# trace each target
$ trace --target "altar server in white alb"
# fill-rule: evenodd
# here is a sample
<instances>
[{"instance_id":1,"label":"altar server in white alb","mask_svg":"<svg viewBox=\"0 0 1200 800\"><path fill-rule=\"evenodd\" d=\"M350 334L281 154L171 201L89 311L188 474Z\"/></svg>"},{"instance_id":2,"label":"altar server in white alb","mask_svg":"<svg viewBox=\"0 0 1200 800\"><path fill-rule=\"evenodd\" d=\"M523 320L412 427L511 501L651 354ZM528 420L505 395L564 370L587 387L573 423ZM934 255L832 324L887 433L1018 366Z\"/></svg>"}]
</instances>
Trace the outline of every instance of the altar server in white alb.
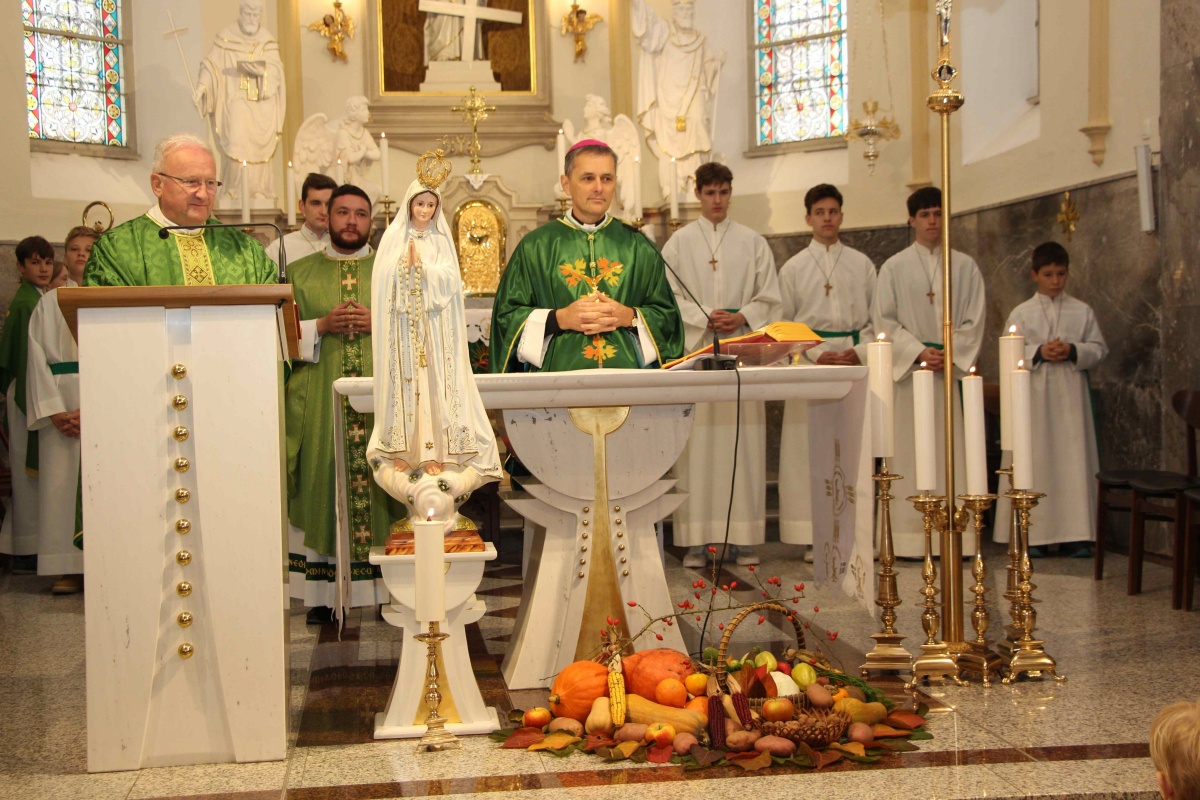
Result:
<instances>
[{"instance_id":1,"label":"altar server in white alb","mask_svg":"<svg viewBox=\"0 0 1200 800\"><path fill-rule=\"evenodd\" d=\"M685 352L691 352L711 343L714 332L724 338L741 335L780 319L781 301L773 256L765 239L749 228L728 218L732 191L732 172L724 165L709 162L696 169L694 190L701 206L701 218L677 231L664 246L663 257L680 276L668 275L685 327ZM679 487L690 495L673 517L674 544L689 546L683 566L703 567L709 544L723 542L730 497L730 484L735 458L738 466L728 542L738 548L733 554L740 565L758 564L758 556L751 548L765 542L766 444L765 407L761 401L741 403L741 428L736 455L734 449L737 420L737 403L699 403L690 440L675 469ZM679 284L680 278L703 305L700 307Z\"/></svg>"},{"instance_id":2,"label":"altar server in white alb","mask_svg":"<svg viewBox=\"0 0 1200 800\"><path fill-rule=\"evenodd\" d=\"M1094 478L1099 466L1088 374L1109 352L1091 307L1064 291L1069 277L1069 254L1062 245L1049 241L1033 249L1031 275L1037 289L1034 295L1011 312L1003 330L1015 327L1025 340L1024 362L1031 371L1031 396L1033 435L1033 488L1047 495L1038 503L1037 524L1030 528L1030 556L1050 556L1049 545L1058 544L1058 556L1091 557L1094 534L1097 484ZM1001 498L996 519L1005 520L1009 515L1007 498ZM995 540L1008 543L1008 526L996 526Z\"/></svg>"},{"instance_id":3,"label":"altar server in white alb","mask_svg":"<svg viewBox=\"0 0 1200 800\"><path fill-rule=\"evenodd\" d=\"M912 373L924 362L935 372L935 450L937 461L935 494L944 492L944 445L943 376L948 368L957 383L976 362L983 336L985 317L985 292L982 274L973 258L956 250L951 252L953 339L953 366L944 363L942 326L943 266L942 242L942 191L932 186L917 190L908 199L909 226L914 229L915 243L890 258L881 267L873 300L872 315L875 330L885 332L893 344L895 391L895 456L889 464L891 471L904 476L915 493L915 474ZM925 554L922 517L910 503L893 503L891 509L895 555L905 558L920 558ZM955 440L960 451L964 441L961 396L956 390L953 405ZM965 489L964 458L956 458L955 486L958 493ZM973 537L963 537L963 554L974 554ZM932 541L935 555L939 549L936 535Z\"/></svg>"},{"instance_id":4,"label":"altar server in white alb","mask_svg":"<svg viewBox=\"0 0 1200 800\"><path fill-rule=\"evenodd\" d=\"M804 363L853 366L865 363L865 347L872 338L871 305L877 278L876 267L866 255L840 242L840 230L843 220L843 196L835 186L821 183L811 188L805 195L806 221L814 233L809 246L788 260L779 271L784 319L806 324L826 341L803 354ZM779 486L780 506L780 536L782 543L811 546L813 540L808 439L807 400L786 401L780 448ZM804 559L812 561L811 548Z\"/></svg>"}]
</instances>

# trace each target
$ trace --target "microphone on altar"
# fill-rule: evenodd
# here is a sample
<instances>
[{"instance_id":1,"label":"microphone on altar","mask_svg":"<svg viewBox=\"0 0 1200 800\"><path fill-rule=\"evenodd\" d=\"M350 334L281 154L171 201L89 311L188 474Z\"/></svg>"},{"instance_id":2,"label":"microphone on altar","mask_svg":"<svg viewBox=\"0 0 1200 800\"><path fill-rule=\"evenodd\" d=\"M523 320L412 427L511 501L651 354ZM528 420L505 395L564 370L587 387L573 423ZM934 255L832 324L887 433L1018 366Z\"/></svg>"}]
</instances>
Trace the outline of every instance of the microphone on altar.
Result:
<instances>
[{"instance_id":1,"label":"microphone on altar","mask_svg":"<svg viewBox=\"0 0 1200 800\"><path fill-rule=\"evenodd\" d=\"M683 280L679 274L666 260L657 246L643 231L639 231L655 249L658 253L663 264L674 277L680 286L705 316L713 333L713 350L711 359L697 360L695 370L731 370L737 368L737 356L720 353L719 335L715 328L711 315Z\"/></svg>"},{"instance_id":2,"label":"microphone on altar","mask_svg":"<svg viewBox=\"0 0 1200 800\"><path fill-rule=\"evenodd\" d=\"M175 225L161 227L158 233L160 239L165 240L169 237L169 232L173 230L187 231L201 229L212 229L231 228L235 229L251 227L268 227L274 229L280 241L279 270L279 283L287 283L286 271L287 261L282 231L277 224L264 222L256 223L219 223L195 225Z\"/></svg>"}]
</instances>

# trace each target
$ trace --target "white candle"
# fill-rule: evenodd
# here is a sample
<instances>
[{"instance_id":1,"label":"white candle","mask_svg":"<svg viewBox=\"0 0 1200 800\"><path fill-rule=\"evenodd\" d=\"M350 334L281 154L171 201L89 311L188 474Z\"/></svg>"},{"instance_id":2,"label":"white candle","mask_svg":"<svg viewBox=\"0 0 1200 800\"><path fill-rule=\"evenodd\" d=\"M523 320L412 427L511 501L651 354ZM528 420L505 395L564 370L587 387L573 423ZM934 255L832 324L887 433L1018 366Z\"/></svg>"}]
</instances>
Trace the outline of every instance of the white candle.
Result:
<instances>
[{"instance_id":1,"label":"white candle","mask_svg":"<svg viewBox=\"0 0 1200 800\"><path fill-rule=\"evenodd\" d=\"M936 489L936 448L937 442L934 403L934 373L926 368L923 361L921 369L913 373L914 409L914 425L916 468L915 484L918 491L932 491Z\"/></svg>"},{"instance_id":2,"label":"white candle","mask_svg":"<svg viewBox=\"0 0 1200 800\"><path fill-rule=\"evenodd\" d=\"M414 520L412 524L414 536L415 592L415 614L419 623L439 622L445 618L445 591L444 522L432 520L432 510L427 520Z\"/></svg>"},{"instance_id":3,"label":"white candle","mask_svg":"<svg viewBox=\"0 0 1200 800\"><path fill-rule=\"evenodd\" d=\"M986 495L988 491L988 484L986 462L986 443L983 398L983 379L971 367L971 374L962 380L962 395L964 411L966 476L966 493L970 495Z\"/></svg>"},{"instance_id":4,"label":"white candle","mask_svg":"<svg viewBox=\"0 0 1200 800\"><path fill-rule=\"evenodd\" d=\"M289 160L287 169L286 182L286 198L285 203L287 211L287 223L289 227L295 227L297 222L296 213L297 202L296 191L296 175L293 163Z\"/></svg>"},{"instance_id":5,"label":"white candle","mask_svg":"<svg viewBox=\"0 0 1200 800\"><path fill-rule=\"evenodd\" d=\"M1016 325L1010 327L1007 335L1000 337L999 363L1001 412L1001 449L1012 451L1012 432L1010 386L1010 378L1012 371L1016 369L1018 363L1024 356L1024 337L1016 333Z\"/></svg>"},{"instance_id":6,"label":"white candle","mask_svg":"<svg viewBox=\"0 0 1200 800\"><path fill-rule=\"evenodd\" d=\"M1010 386L1012 405L1012 453L1013 485L1015 489L1030 491L1033 487L1032 464L1032 426L1031 413L1030 372L1024 369L1022 360L1019 367L1011 373Z\"/></svg>"},{"instance_id":7,"label":"white candle","mask_svg":"<svg viewBox=\"0 0 1200 800\"><path fill-rule=\"evenodd\" d=\"M242 224L247 224L251 222L249 177L247 161L243 160L241 175L242 193L241 220Z\"/></svg>"},{"instance_id":8,"label":"white candle","mask_svg":"<svg viewBox=\"0 0 1200 800\"><path fill-rule=\"evenodd\" d=\"M672 156L670 172L671 178L668 192L670 213L671 220L679 220L678 188L679 180L677 160Z\"/></svg>"},{"instance_id":9,"label":"white candle","mask_svg":"<svg viewBox=\"0 0 1200 800\"><path fill-rule=\"evenodd\" d=\"M557 169L560 174L564 174L565 161L567 150L567 144L565 134L563 130L559 128L556 138L556 145Z\"/></svg>"},{"instance_id":10,"label":"white candle","mask_svg":"<svg viewBox=\"0 0 1200 800\"><path fill-rule=\"evenodd\" d=\"M380 158L382 181L382 191L384 196L390 196L389 185L390 185L389 154L389 150L385 132L381 132L379 144L380 150Z\"/></svg>"},{"instance_id":11,"label":"white candle","mask_svg":"<svg viewBox=\"0 0 1200 800\"><path fill-rule=\"evenodd\" d=\"M894 455L894 390L892 350L893 344L881 333L876 341L868 344L867 349L872 427L872 450L874 457L889 458Z\"/></svg>"},{"instance_id":12,"label":"white candle","mask_svg":"<svg viewBox=\"0 0 1200 800\"><path fill-rule=\"evenodd\" d=\"M341 186L344 182L344 167L342 159L338 157L336 164L334 178L336 182Z\"/></svg>"},{"instance_id":13,"label":"white candle","mask_svg":"<svg viewBox=\"0 0 1200 800\"><path fill-rule=\"evenodd\" d=\"M641 169L640 156L635 156L634 161L634 165L632 178L633 182L633 208L630 212L634 220L643 218L641 194Z\"/></svg>"}]
</instances>

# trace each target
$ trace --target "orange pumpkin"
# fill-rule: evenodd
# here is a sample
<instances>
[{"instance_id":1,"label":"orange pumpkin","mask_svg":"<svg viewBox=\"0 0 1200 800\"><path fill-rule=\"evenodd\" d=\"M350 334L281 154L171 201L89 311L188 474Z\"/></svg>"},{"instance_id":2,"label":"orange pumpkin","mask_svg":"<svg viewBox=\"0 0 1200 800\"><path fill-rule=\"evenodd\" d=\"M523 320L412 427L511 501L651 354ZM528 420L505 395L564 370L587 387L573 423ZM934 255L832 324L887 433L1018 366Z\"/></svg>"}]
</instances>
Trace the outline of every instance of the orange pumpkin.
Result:
<instances>
[{"instance_id":1,"label":"orange pumpkin","mask_svg":"<svg viewBox=\"0 0 1200 800\"><path fill-rule=\"evenodd\" d=\"M670 649L654 649L641 651L622 658L622 663L627 692L649 698L655 697L655 691L660 682L667 678L674 678L681 681L695 671L692 661L686 654Z\"/></svg>"},{"instance_id":2,"label":"orange pumpkin","mask_svg":"<svg viewBox=\"0 0 1200 800\"><path fill-rule=\"evenodd\" d=\"M593 661L577 661L564 668L554 680L549 698L550 708L555 717L569 717L582 723L586 721L595 700L608 695L608 670L606 666Z\"/></svg>"}]
</instances>

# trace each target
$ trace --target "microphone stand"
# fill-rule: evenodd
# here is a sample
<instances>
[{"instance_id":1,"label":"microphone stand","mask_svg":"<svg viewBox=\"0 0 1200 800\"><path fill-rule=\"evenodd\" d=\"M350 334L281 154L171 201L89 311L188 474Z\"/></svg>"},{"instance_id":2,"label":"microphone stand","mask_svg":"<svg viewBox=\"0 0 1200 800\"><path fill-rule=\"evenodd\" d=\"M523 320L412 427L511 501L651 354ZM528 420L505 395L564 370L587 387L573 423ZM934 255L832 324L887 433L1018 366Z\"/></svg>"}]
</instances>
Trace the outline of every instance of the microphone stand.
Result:
<instances>
[{"instance_id":1,"label":"microphone stand","mask_svg":"<svg viewBox=\"0 0 1200 800\"><path fill-rule=\"evenodd\" d=\"M174 225L161 227L158 233L159 238L165 241L169 236L169 232L173 230L187 231L201 229L215 229L230 228L235 229L261 227L268 227L274 229L280 239L279 284L287 283L286 271L287 263L283 234L279 226L274 223L263 222L257 223L211 223L196 225Z\"/></svg>"}]
</instances>

